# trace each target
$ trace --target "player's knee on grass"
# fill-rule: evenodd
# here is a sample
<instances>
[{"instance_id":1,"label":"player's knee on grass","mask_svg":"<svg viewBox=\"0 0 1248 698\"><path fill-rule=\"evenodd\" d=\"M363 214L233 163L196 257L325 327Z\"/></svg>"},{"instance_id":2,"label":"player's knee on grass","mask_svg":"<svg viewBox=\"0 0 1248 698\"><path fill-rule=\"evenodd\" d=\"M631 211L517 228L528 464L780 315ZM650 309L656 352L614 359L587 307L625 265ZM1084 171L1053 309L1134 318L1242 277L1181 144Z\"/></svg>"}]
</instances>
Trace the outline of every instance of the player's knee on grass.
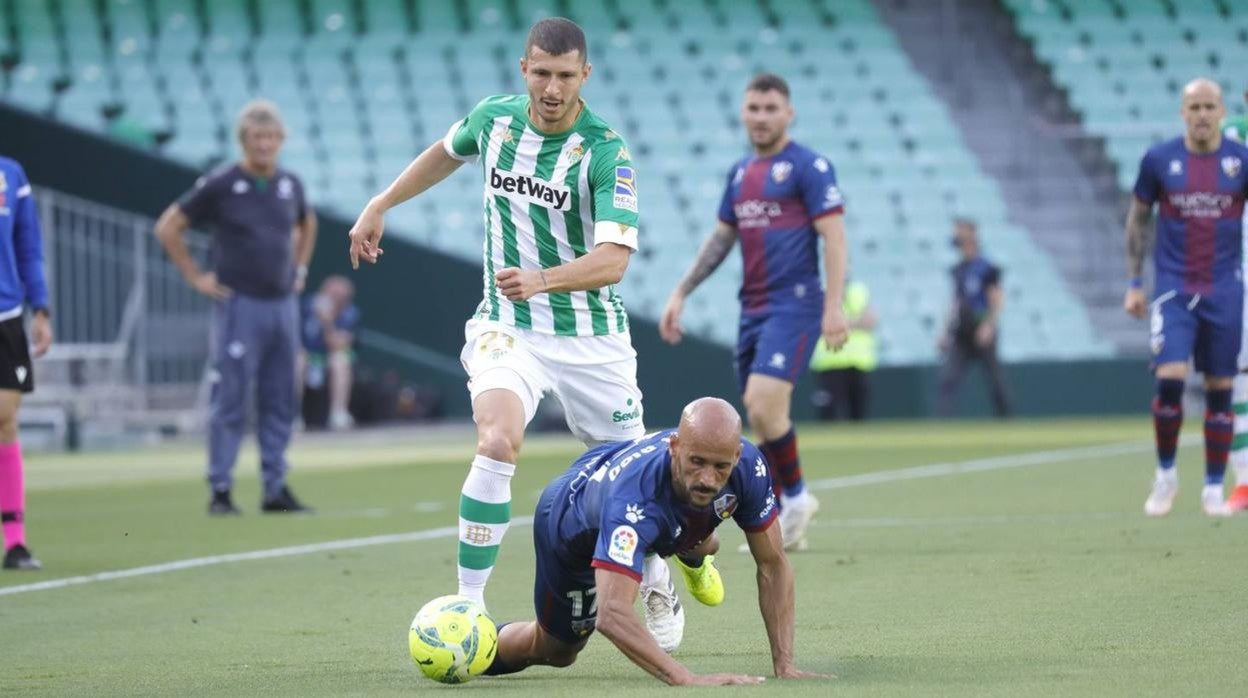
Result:
<instances>
[{"instance_id":1,"label":"player's knee on grass","mask_svg":"<svg viewBox=\"0 0 1248 698\"><path fill-rule=\"evenodd\" d=\"M586 645L587 641L571 644L559 639L545 631L540 624L535 623L535 636L533 644L533 649L536 659L535 663L560 668L571 666L576 660L579 653Z\"/></svg>"}]
</instances>

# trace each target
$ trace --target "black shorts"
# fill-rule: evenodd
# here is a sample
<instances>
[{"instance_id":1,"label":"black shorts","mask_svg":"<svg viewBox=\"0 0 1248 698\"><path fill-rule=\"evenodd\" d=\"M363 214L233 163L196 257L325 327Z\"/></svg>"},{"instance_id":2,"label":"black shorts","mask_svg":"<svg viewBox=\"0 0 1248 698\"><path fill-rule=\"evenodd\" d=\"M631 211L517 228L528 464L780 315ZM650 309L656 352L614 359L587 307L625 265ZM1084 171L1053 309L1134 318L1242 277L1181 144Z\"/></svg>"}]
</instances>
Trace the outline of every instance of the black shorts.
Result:
<instances>
[{"instance_id":1,"label":"black shorts","mask_svg":"<svg viewBox=\"0 0 1248 698\"><path fill-rule=\"evenodd\" d=\"M0 390L15 390L29 394L34 388L31 358L22 316L20 316L0 322Z\"/></svg>"}]
</instances>

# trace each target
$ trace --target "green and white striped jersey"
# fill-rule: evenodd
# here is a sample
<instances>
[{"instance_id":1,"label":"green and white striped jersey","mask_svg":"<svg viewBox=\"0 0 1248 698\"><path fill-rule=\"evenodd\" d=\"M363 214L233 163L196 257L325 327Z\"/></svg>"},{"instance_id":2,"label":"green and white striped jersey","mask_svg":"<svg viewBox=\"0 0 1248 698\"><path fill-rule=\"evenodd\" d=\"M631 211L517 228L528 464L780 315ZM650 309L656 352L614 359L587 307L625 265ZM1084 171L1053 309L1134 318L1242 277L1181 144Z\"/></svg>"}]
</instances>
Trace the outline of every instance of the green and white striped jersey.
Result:
<instances>
[{"instance_id":1,"label":"green and white striped jersey","mask_svg":"<svg viewBox=\"0 0 1248 698\"><path fill-rule=\"evenodd\" d=\"M1224 136L1236 141L1243 143L1248 142L1248 117L1242 116L1231 116L1224 119L1221 125Z\"/></svg>"},{"instance_id":2,"label":"green and white striped jersey","mask_svg":"<svg viewBox=\"0 0 1248 698\"><path fill-rule=\"evenodd\" d=\"M494 274L503 268L548 269L582 257L597 244L611 242L638 249L638 209L635 171L625 141L585 106L571 129L559 134L542 133L528 120L529 96L492 96L479 103L466 118L453 125L443 142L447 154L462 161L480 158L484 180L484 298L473 317L548 334L567 336L613 335L628 331L627 312L613 286L595 290L539 294L523 302L511 302L495 287Z\"/></svg>"}]
</instances>

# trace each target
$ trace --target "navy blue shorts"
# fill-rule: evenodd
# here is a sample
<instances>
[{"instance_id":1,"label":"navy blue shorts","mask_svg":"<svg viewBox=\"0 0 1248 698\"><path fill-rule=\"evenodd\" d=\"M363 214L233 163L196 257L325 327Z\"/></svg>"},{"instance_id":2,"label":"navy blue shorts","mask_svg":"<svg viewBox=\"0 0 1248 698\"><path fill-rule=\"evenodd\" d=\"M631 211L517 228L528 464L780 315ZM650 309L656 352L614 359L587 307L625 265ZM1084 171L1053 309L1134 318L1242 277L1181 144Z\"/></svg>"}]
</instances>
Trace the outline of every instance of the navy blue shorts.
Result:
<instances>
[{"instance_id":1,"label":"navy blue shorts","mask_svg":"<svg viewBox=\"0 0 1248 698\"><path fill-rule=\"evenodd\" d=\"M821 317L817 315L777 314L741 316L736 354L736 367L739 390L743 395L749 375L756 373L775 377L795 384L806 369L814 346L821 336Z\"/></svg>"},{"instance_id":2,"label":"navy blue shorts","mask_svg":"<svg viewBox=\"0 0 1248 698\"><path fill-rule=\"evenodd\" d=\"M537 507L533 524L536 565L534 592L534 606L538 622L546 632L569 645L581 645L594 631L597 610L595 570L587 564L569 564L561 560L557 527L552 519L552 510L557 498L567 492L567 478L576 476L581 468L574 467L544 490Z\"/></svg>"},{"instance_id":3,"label":"navy blue shorts","mask_svg":"<svg viewBox=\"0 0 1248 698\"><path fill-rule=\"evenodd\" d=\"M1236 284L1231 287L1216 290L1210 294L1187 294L1174 290L1159 293L1152 303L1151 310L1150 345L1152 350L1154 367L1162 364L1178 362L1185 363L1192 357L1197 371L1212 377L1233 377L1239 372L1238 359L1242 340L1244 295L1242 285Z\"/></svg>"}]
</instances>

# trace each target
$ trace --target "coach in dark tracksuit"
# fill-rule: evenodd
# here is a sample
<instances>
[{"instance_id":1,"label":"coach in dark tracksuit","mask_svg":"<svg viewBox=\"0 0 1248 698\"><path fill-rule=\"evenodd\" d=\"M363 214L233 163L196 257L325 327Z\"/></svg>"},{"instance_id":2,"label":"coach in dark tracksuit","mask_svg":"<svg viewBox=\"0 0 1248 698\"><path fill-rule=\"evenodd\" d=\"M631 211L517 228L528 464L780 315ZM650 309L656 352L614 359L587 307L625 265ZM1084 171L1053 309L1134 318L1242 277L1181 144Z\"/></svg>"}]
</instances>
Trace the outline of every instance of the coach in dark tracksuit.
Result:
<instances>
[{"instance_id":1,"label":"coach in dark tracksuit","mask_svg":"<svg viewBox=\"0 0 1248 698\"><path fill-rule=\"evenodd\" d=\"M989 383L994 412L997 417L1008 417L1011 409L1003 374L997 355L998 325L1004 298L1000 278L1001 270L981 255L976 223L968 218L954 221L955 233L953 241L961 254L961 261L951 270L955 287L954 305L948 325L940 341L940 350L945 353L945 361L941 373L938 398L936 407L938 416L948 416L952 413L954 397L968 362L982 361Z\"/></svg>"},{"instance_id":2,"label":"coach in dark tracksuit","mask_svg":"<svg viewBox=\"0 0 1248 698\"><path fill-rule=\"evenodd\" d=\"M297 295L301 291L315 240L316 219L305 198L302 183L295 175L276 166L284 134L280 117L273 104L259 99L248 104L239 117L237 133L244 154L241 162L212 171L163 213L156 226L156 235L190 286L215 300L211 340L213 380L209 428L208 481L212 490L209 515L239 514L231 499L232 472L245 430L248 392L255 386L263 489L262 512L306 511L284 482L288 466L285 454L296 414L295 360L299 345ZM201 271L188 251L182 234L191 225L201 225L213 233L213 271Z\"/></svg>"}]
</instances>

